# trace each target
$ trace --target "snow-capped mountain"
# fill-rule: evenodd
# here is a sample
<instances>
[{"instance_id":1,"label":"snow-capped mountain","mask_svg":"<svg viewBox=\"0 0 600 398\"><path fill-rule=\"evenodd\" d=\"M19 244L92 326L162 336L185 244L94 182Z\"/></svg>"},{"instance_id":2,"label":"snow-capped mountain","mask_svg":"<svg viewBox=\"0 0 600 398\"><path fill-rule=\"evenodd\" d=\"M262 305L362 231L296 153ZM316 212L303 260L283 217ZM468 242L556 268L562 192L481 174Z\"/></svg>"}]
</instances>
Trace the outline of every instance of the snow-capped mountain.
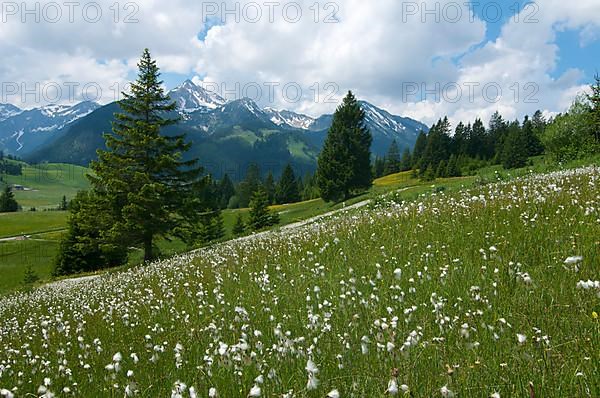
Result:
<instances>
[{"instance_id":1,"label":"snow-capped mountain","mask_svg":"<svg viewBox=\"0 0 600 398\"><path fill-rule=\"evenodd\" d=\"M0 104L0 121L3 121L18 114L22 112L22 110L15 106L11 104Z\"/></svg>"},{"instance_id":2,"label":"snow-capped mountain","mask_svg":"<svg viewBox=\"0 0 600 398\"><path fill-rule=\"evenodd\" d=\"M185 134L193 144L188 156L196 156L205 164L216 166L220 170L211 170L217 177L225 169L236 169L250 163L262 163L267 162L279 171L290 162L310 170L316 168L316 160L332 123L333 115L323 115L317 118L290 111L262 107L249 98L227 101L217 94L204 89L189 80L169 92L170 97L179 104L179 113L183 115L181 122L164 130L166 134ZM74 123L64 124L61 118L71 114L80 115L76 109L57 106L24 112L0 123L0 147L3 141L13 143L13 152L19 149L25 160L73 163L86 165L96 157L96 150L105 147L103 133L110 131L114 114L121 110L116 102L96 110ZM374 156L384 156L394 139L401 148L412 148L420 131L429 131L426 125L414 120L394 115L367 102L360 102L366 116L365 121L373 137L372 152ZM32 118L31 113L44 120L45 124L37 123L33 126L19 127L23 124L6 127L8 122ZM38 148L30 153L23 153L34 147L33 138ZM40 134L45 129L52 130L52 134ZM61 123L63 128L54 130ZM9 132L7 140L5 131Z\"/></svg>"},{"instance_id":3,"label":"snow-capped mountain","mask_svg":"<svg viewBox=\"0 0 600 398\"><path fill-rule=\"evenodd\" d=\"M79 119L88 115L100 106L93 102L86 101L73 106L65 105L49 105L19 112L5 119L0 121L0 149L3 149L10 153L21 155L31 152L46 142L53 137L53 133L58 131L69 125Z\"/></svg>"},{"instance_id":4,"label":"snow-capped mountain","mask_svg":"<svg viewBox=\"0 0 600 398\"><path fill-rule=\"evenodd\" d=\"M227 103L227 101L216 93L205 89L202 87L195 84L190 80L186 80L185 82L168 93L171 99L177 102L180 112L189 113L201 110L210 110L218 108Z\"/></svg>"},{"instance_id":5,"label":"snow-capped mountain","mask_svg":"<svg viewBox=\"0 0 600 398\"><path fill-rule=\"evenodd\" d=\"M309 116L301 114L286 110L280 111L273 108L264 108L264 112L270 116L270 120L274 123L279 126L286 125L290 127L306 130L310 129L310 127L315 121L315 119Z\"/></svg>"}]
</instances>

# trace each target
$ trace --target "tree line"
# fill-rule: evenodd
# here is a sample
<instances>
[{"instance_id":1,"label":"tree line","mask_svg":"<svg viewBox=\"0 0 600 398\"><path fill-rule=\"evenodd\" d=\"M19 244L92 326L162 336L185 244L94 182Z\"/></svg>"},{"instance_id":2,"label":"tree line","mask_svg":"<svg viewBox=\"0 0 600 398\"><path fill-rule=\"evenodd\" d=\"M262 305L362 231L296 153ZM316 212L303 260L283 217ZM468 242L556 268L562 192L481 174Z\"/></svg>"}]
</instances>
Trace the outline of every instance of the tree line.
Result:
<instances>
[{"instance_id":1,"label":"tree line","mask_svg":"<svg viewBox=\"0 0 600 398\"><path fill-rule=\"evenodd\" d=\"M491 165L501 165L507 170L526 166L532 157L545 154L555 161L564 162L600 153L600 77L596 76L588 94L578 96L568 112L547 120L541 111L536 111L531 118L526 115L523 120L506 121L498 111L493 114L487 128L480 118L468 123L459 122L453 131L447 117L438 120L427 133L421 132L412 151L407 147L401 152L395 140L391 145L385 157L374 159L373 174L377 177L413 170L413 174L425 180L474 174L483 167Z\"/></svg>"},{"instance_id":2,"label":"tree line","mask_svg":"<svg viewBox=\"0 0 600 398\"><path fill-rule=\"evenodd\" d=\"M139 63L138 77L119 104L122 111L115 115L112 134L105 134L107 149L98 151L98 160L91 163L91 190L79 193L69 204L68 230L61 243L55 274L60 275L94 270L126 263L130 249L142 250L144 260L149 261L160 255L156 242L178 240L192 246L220 239L225 235L222 210L229 208L250 208L247 219L239 212L232 231L234 237L280 223L279 215L269 209L269 205L289 203L320 197L329 202L342 202L369 189L375 176L409 170L422 179L459 176L489 164L503 164L506 168L523 167L530 157L545 152L553 153L550 137L559 141L558 134L548 134L563 116L547 122L540 111L522 121L507 122L496 112L486 129L480 118L469 124L460 123L452 130L447 116L434 124L428 133L420 133L413 149L401 148L394 141L384 159L371 159L372 136L365 123L365 114L353 93L349 92L335 112L314 174L298 178L291 165L287 165L277 181L272 173L263 176L257 164L250 165L243 180L236 185L226 174L220 181L215 180L200 167L197 159L183 160L190 146L184 135L170 136L160 134L163 128L179 122L174 116L176 105L164 92L158 67L146 49ZM578 148L591 137L598 141L598 104L600 80L593 95L585 98L588 105L570 111L564 118L572 117L575 112L584 113L589 132L585 133Z\"/></svg>"}]
</instances>

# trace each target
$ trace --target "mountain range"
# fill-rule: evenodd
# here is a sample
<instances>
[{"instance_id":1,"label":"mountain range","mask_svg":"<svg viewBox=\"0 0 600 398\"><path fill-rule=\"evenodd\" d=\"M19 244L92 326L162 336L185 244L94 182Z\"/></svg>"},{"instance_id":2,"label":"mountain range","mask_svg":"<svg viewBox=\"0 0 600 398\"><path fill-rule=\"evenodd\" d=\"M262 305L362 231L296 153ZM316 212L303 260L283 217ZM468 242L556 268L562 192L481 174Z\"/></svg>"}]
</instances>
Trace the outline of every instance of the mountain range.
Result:
<instances>
[{"instance_id":1,"label":"mountain range","mask_svg":"<svg viewBox=\"0 0 600 398\"><path fill-rule=\"evenodd\" d=\"M167 129L165 134L178 134L185 133L193 145L187 156L199 158L207 170L217 177L227 173L235 179L242 178L249 163L258 163L264 172L271 170L277 175L287 163L292 163L299 173L311 172L315 169L317 157L333 119L333 115L323 115L316 118L286 110L259 107L253 100L246 98L230 101L187 80L168 94L177 103L181 119L180 123ZM0 150L17 155L31 162L59 162L86 165L96 157L96 150L104 147L103 133L110 132L114 114L120 110L116 102L103 106L88 101L73 106L53 105L23 111L11 105L0 105ZM396 140L400 147L412 148L420 131L428 131L427 126L415 120L394 115L367 102L360 101L366 117L366 124L373 136L372 152L379 157L385 155L392 141Z\"/></svg>"}]
</instances>

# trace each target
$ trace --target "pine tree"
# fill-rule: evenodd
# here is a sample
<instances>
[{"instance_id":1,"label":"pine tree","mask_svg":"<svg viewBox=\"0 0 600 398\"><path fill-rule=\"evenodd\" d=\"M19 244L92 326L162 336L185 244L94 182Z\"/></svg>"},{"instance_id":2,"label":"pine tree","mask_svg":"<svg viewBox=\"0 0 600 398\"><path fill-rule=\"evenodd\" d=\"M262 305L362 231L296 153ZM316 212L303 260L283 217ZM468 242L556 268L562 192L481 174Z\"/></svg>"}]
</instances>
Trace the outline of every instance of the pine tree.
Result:
<instances>
[{"instance_id":1,"label":"pine tree","mask_svg":"<svg viewBox=\"0 0 600 398\"><path fill-rule=\"evenodd\" d=\"M537 156L542 154L544 150L542 143L538 135L536 135L533 122L526 115L522 127L522 138L525 144L527 156Z\"/></svg>"},{"instance_id":2,"label":"pine tree","mask_svg":"<svg viewBox=\"0 0 600 398\"><path fill-rule=\"evenodd\" d=\"M226 209L229 205L229 203L232 197L235 196L235 189L233 183L227 174L225 174L222 179L219 185L219 207L222 209Z\"/></svg>"},{"instance_id":3,"label":"pine tree","mask_svg":"<svg viewBox=\"0 0 600 398\"><path fill-rule=\"evenodd\" d=\"M458 160L457 156L453 154L450 158L448 162L446 173L447 178L448 177L460 177L461 173L460 169L458 165Z\"/></svg>"},{"instance_id":4,"label":"pine tree","mask_svg":"<svg viewBox=\"0 0 600 398\"><path fill-rule=\"evenodd\" d=\"M61 239L59 252L55 262L53 275L58 276L68 275L83 272L88 272L124 264L127 259L127 243L122 240L114 239L111 235L111 229L114 225L115 215L106 209L110 208L106 197L96 195L92 192L82 191L71 201L66 235Z\"/></svg>"},{"instance_id":5,"label":"pine tree","mask_svg":"<svg viewBox=\"0 0 600 398\"><path fill-rule=\"evenodd\" d=\"M201 204L197 198L200 191L205 188L206 180L201 177L202 169L196 166L198 160L182 161L182 154L190 149L191 144L184 142L184 135L168 136L160 134L162 129L177 123L179 119L170 117L176 109L176 105L164 92L158 66L146 48L138 65L139 69L138 80L131 85L131 94L123 92L124 98L119 104L122 113L115 115L116 120L113 124L113 134L105 134L107 150L98 150L98 159L90 165L95 174L90 177L94 192L105 199L115 217L111 232L115 239L127 241L130 245L142 244L146 261L153 259L153 243L157 236L179 235L184 239L187 235L184 231L195 227L199 220L199 210Z\"/></svg>"},{"instance_id":6,"label":"pine tree","mask_svg":"<svg viewBox=\"0 0 600 398\"><path fill-rule=\"evenodd\" d=\"M259 187L257 191L253 195L250 202L250 208L248 225L252 231L257 231L276 224L279 222L279 216L275 213L271 213L268 208L268 200L267 195L263 188Z\"/></svg>"},{"instance_id":7,"label":"pine tree","mask_svg":"<svg viewBox=\"0 0 600 398\"><path fill-rule=\"evenodd\" d=\"M246 230L246 226L244 222L243 217L241 213L238 213L235 224L234 225L232 231L233 236L237 237L242 235L244 234Z\"/></svg>"},{"instance_id":8,"label":"pine tree","mask_svg":"<svg viewBox=\"0 0 600 398\"><path fill-rule=\"evenodd\" d=\"M66 198L67 197L63 195L61 202L59 205L59 210L62 211L66 211L68 208L68 203Z\"/></svg>"},{"instance_id":9,"label":"pine tree","mask_svg":"<svg viewBox=\"0 0 600 398\"><path fill-rule=\"evenodd\" d=\"M267 194L268 202L271 205L276 203L277 201L277 189L274 178L272 172L269 172L269 173L263 184L264 189Z\"/></svg>"},{"instance_id":10,"label":"pine tree","mask_svg":"<svg viewBox=\"0 0 600 398\"><path fill-rule=\"evenodd\" d=\"M259 186L262 185L260 175L260 169L258 165L253 163L248 166L245 178L239 185L238 189L239 207L242 208L248 208L253 193L257 191Z\"/></svg>"},{"instance_id":11,"label":"pine tree","mask_svg":"<svg viewBox=\"0 0 600 398\"><path fill-rule=\"evenodd\" d=\"M426 134L421 130L418 136L413 150L412 159L412 165L415 170L421 167L421 160L426 148L428 139Z\"/></svg>"},{"instance_id":12,"label":"pine tree","mask_svg":"<svg viewBox=\"0 0 600 398\"><path fill-rule=\"evenodd\" d=\"M436 178L443 178L447 177L446 173L448 164L447 164L446 160L442 160L439 164L436 171Z\"/></svg>"},{"instance_id":13,"label":"pine tree","mask_svg":"<svg viewBox=\"0 0 600 398\"><path fill-rule=\"evenodd\" d=\"M407 171L411 170L412 166L412 158L410 150L407 148L405 148L402 155L400 163L400 171Z\"/></svg>"},{"instance_id":14,"label":"pine tree","mask_svg":"<svg viewBox=\"0 0 600 398\"><path fill-rule=\"evenodd\" d=\"M289 163L283 171L282 175L278 183L276 197L276 202L279 204L284 204L295 203L300 201L300 196L297 181L292 167Z\"/></svg>"},{"instance_id":15,"label":"pine tree","mask_svg":"<svg viewBox=\"0 0 600 398\"><path fill-rule=\"evenodd\" d=\"M400 170L400 164L401 160L400 155L400 151L396 140L393 140L392 144L391 144L387 154L385 158L385 162L384 175L389 175L398 173Z\"/></svg>"},{"instance_id":16,"label":"pine tree","mask_svg":"<svg viewBox=\"0 0 600 398\"><path fill-rule=\"evenodd\" d=\"M382 158L378 156L375 159L373 167L373 174L375 178L379 178L384 176L385 168L385 158Z\"/></svg>"},{"instance_id":17,"label":"pine tree","mask_svg":"<svg viewBox=\"0 0 600 398\"><path fill-rule=\"evenodd\" d=\"M527 163L527 146L518 121L509 124L507 136L504 143L504 147L502 155L502 163L505 169L510 169L524 167Z\"/></svg>"},{"instance_id":18,"label":"pine tree","mask_svg":"<svg viewBox=\"0 0 600 398\"><path fill-rule=\"evenodd\" d=\"M9 185L7 185L4 190L0 195L0 213L16 212L19 210L19 206Z\"/></svg>"},{"instance_id":19,"label":"pine tree","mask_svg":"<svg viewBox=\"0 0 600 398\"><path fill-rule=\"evenodd\" d=\"M31 263L28 263L25 269L24 277L22 283L24 287L29 288L33 286L40 279L36 272L34 271L32 266Z\"/></svg>"},{"instance_id":20,"label":"pine tree","mask_svg":"<svg viewBox=\"0 0 600 398\"><path fill-rule=\"evenodd\" d=\"M331 128L330 128L321 153L318 160L318 183L322 198L327 201L339 201L347 199L353 193L359 190L368 189L372 183L372 173L370 161L371 156L370 149L372 137L364 122L365 115L354 95L350 91L335 112Z\"/></svg>"}]
</instances>

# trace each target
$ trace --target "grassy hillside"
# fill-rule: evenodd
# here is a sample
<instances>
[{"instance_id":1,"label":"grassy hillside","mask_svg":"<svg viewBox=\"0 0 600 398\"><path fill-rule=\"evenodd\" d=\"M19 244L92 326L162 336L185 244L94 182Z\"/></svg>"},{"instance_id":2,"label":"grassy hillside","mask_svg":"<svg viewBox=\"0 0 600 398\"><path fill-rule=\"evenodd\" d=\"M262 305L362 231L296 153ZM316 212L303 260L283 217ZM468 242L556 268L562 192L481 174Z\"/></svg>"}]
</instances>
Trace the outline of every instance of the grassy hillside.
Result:
<instances>
[{"instance_id":1,"label":"grassy hillside","mask_svg":"<svg viewBox=\"0 0 600 398\"><path fill-rule=\"evenodd\" d=\"M335 388L341 396L383 397L392 386L418 397L484 397L497 392L500 396L573 397L600 396L600 343L598 261L600 168L588 168L526 177L510 182L499 182L457 192L441 191L406 203L403 192L378 199L370 209L347 212L294 231L284 231L227 243L149 265L79 283L67 282L0 299L1 356L0 388L18 388L18 396L48 390L56 394L68 388L75 396L121 396L134 392L141 396L186 396L207 396L211 387L222 397L271 396L322 397Z\"/></svg>"},{"instance_id":2,"label":"grassy hillside","mask_svg":"<svg viewBox=\"0 0 600 398\"><path fill-rule=\"evenodd\" d=\"M69 199L73 198L78 191L89 188L89 183L85 175L89 172L89 168L67 164L51 164L29 165L23 162L23 174L20 176L2 175L4 183L15 184L23 186L29 190L25 191L15 191L15 196L20 205L27 209L35 206L38 210L46 208L57 208L64 194Z\"/></svg>"}]
</instances>

